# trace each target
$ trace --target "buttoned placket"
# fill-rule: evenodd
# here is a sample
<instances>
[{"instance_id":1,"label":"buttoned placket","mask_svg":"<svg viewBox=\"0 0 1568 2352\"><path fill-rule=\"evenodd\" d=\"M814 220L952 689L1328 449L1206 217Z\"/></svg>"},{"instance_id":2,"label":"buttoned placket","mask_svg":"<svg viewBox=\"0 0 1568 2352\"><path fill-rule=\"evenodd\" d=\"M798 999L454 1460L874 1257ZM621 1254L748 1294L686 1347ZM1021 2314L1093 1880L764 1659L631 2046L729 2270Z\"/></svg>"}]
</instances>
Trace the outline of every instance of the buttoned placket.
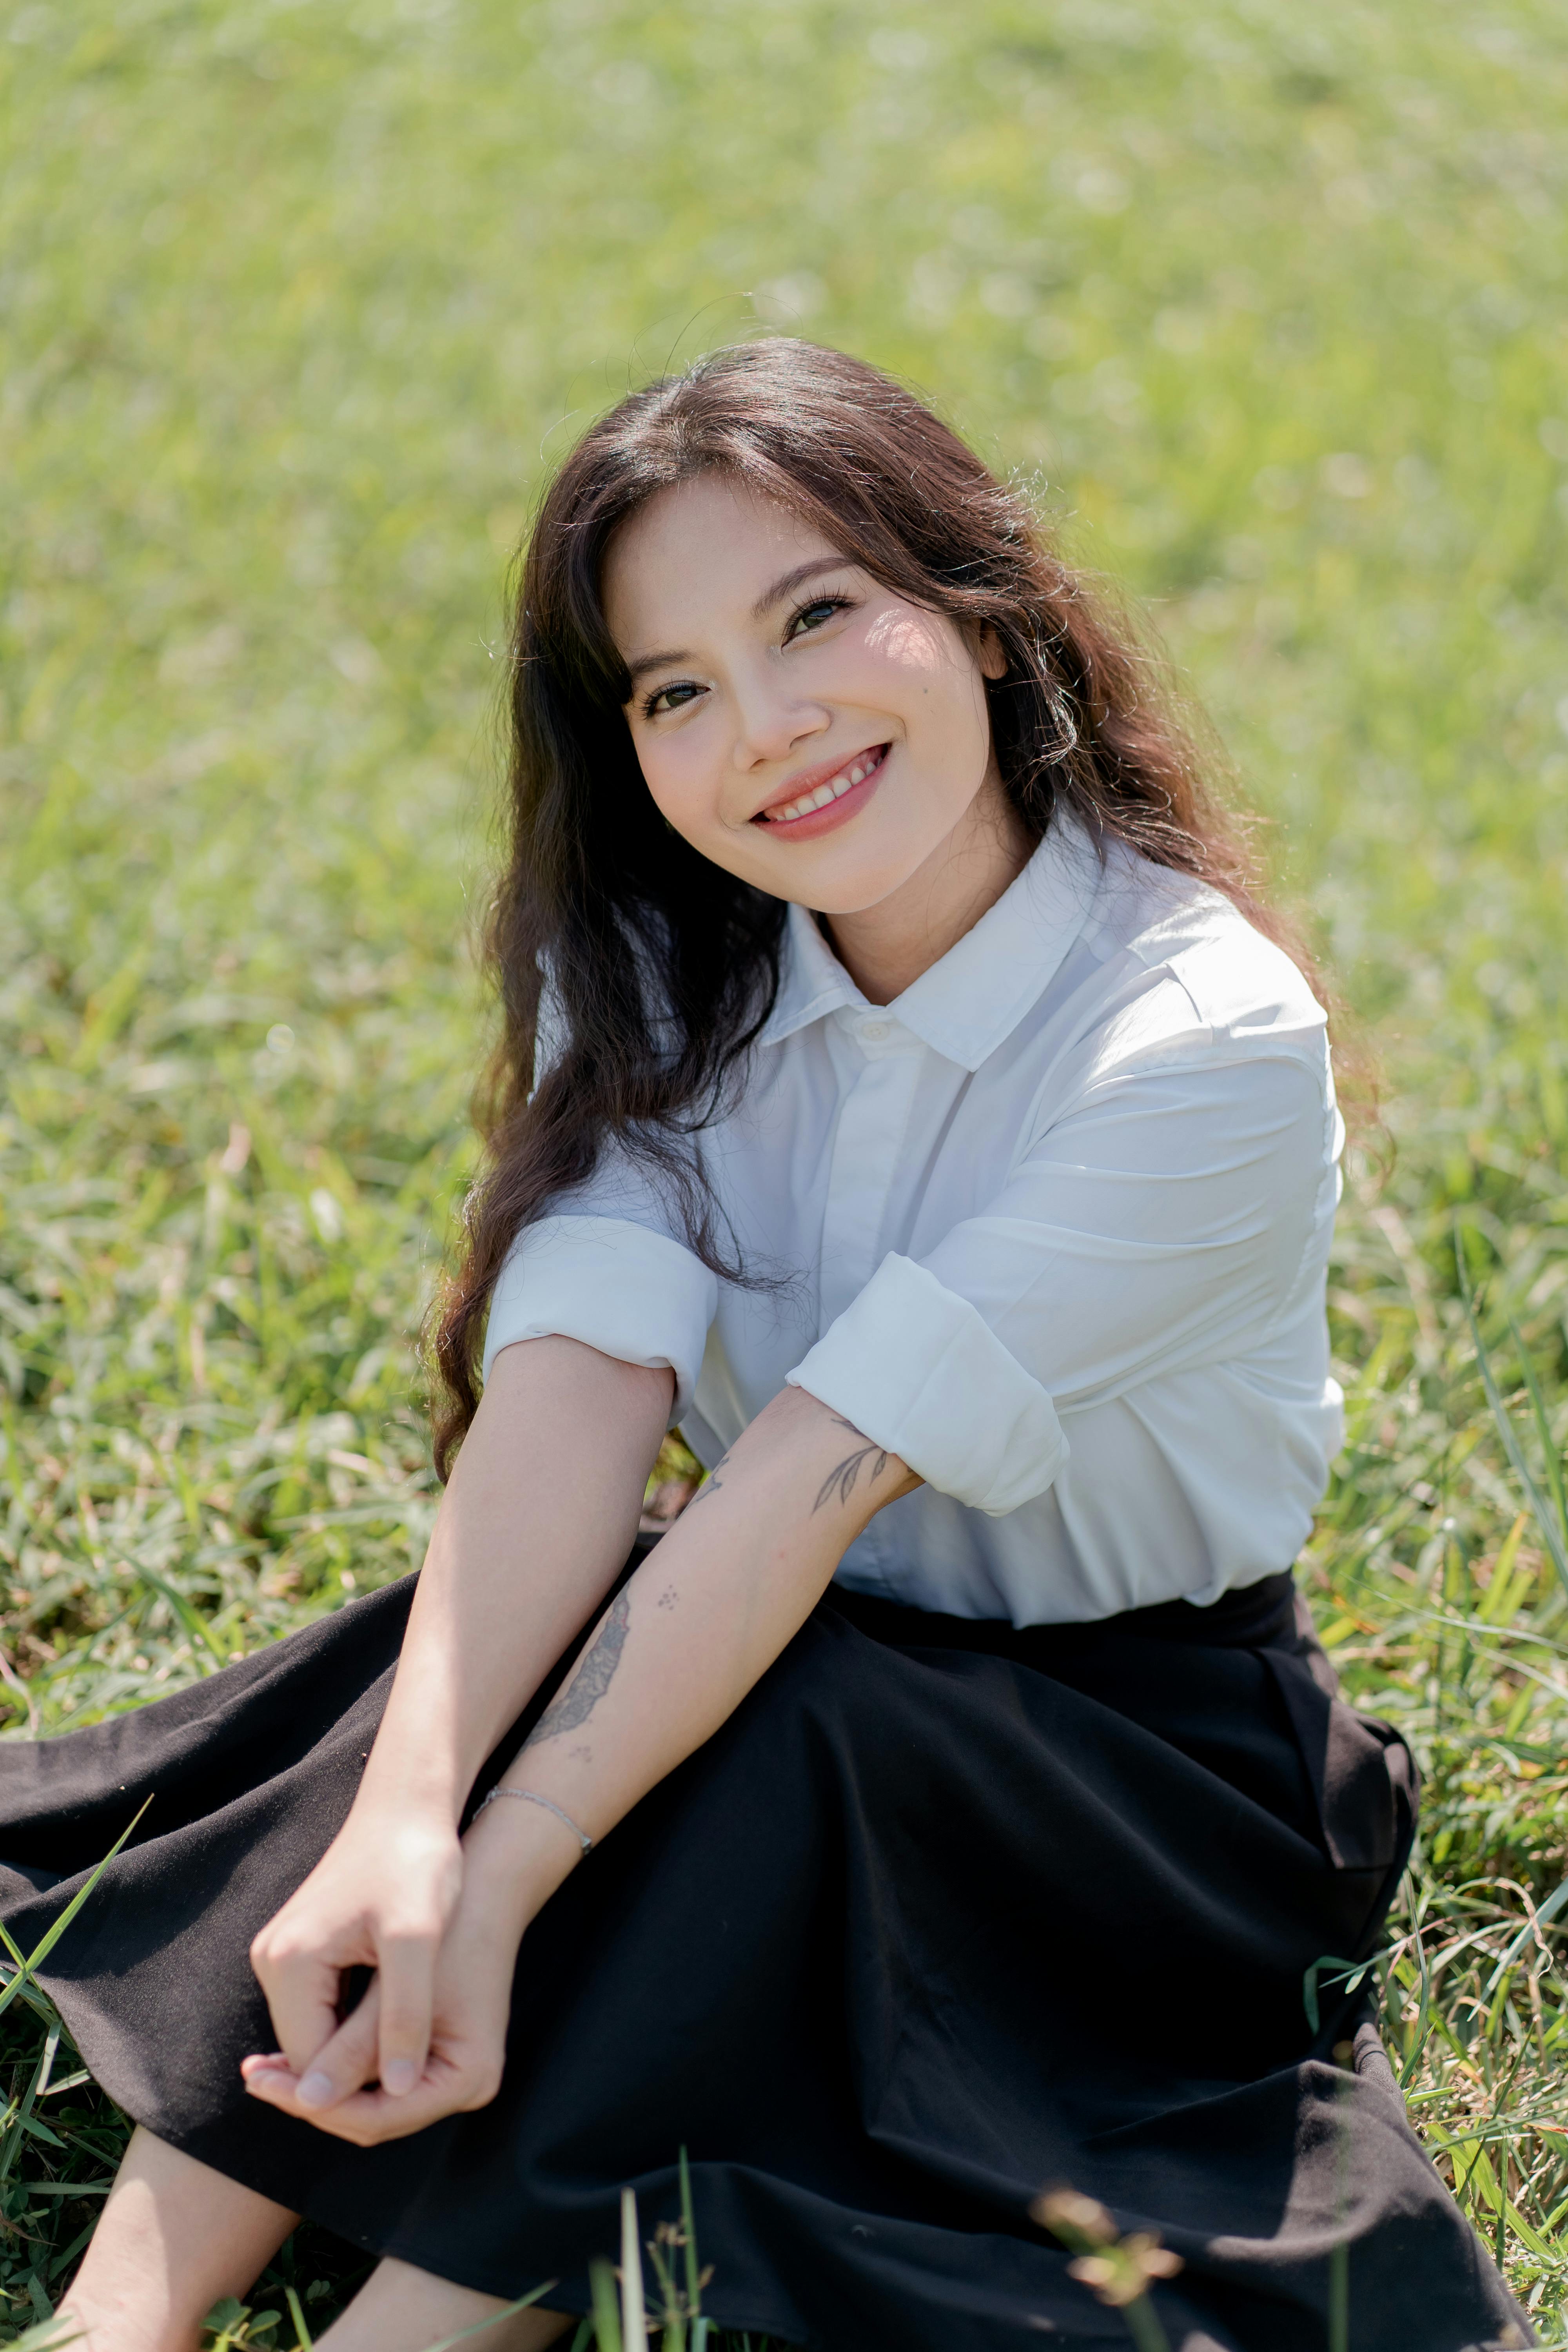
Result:
<instances>
[{"instance_id":1,"label":"buttoned placket","mask_svg":"<svg viewBox=\"0 0 1568 2352\"><path fill-rule=\"evenodd\" d=\"M819 1338L867 1286L884 1255L889 1202L915 1100L923 1050L919 1040L884 1011L843 1007L833 1016L864 1062L842 1097L832 1150L823 1230Z\"/></svg>"}]
</instances>

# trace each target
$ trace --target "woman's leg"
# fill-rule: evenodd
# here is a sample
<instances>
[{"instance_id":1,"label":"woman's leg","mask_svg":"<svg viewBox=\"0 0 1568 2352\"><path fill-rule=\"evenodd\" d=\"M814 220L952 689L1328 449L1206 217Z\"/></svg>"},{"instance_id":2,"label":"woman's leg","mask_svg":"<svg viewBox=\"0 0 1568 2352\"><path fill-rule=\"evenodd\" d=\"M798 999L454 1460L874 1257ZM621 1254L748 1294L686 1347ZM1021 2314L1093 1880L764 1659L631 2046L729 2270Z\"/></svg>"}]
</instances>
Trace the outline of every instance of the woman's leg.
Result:
<instances>
[{"instance_id":1,"label":"woman's leg","mask_svg":"<svg viewBox=\"0 0 1568 2352\"><path fill-rule=\"evenodd\" d=\"M345 2312L319 2341L318 2352L422 2352L465 2329L476 2327L489 2315L508 2309L501 2300L447 2282L395 2258L384 2260ZM569 2316L531 2306L471 2336L472 2352L541 2352L574 2324Z\"/></svg>"},{"instance_id":2,"label":"woman's leg","mask_svg":"<svg viewBox=\"0 0 1568 2352\"><path fill-rule=\"evenodd\" d=\"M82 2352L195 2352L205 2312L226 2295L245 2295L300 2217L137 2127L90 2246L59 2311L81 2330ZM326 2352L419 2352L507 2307L502 2300L451 2284L398 2260L383 2261L346 2312L320 2341ZM476 2352L541 2352L572 2324L568 2315L530 2308L473 2338Z\"/></svg>"},{"instance_id":3,"label":"woman's leg","mask_svg":"<svg viewBox=\"0 0 1568 2352\"><path fill-rule=\"evenodd\" d=\"M245 2294L293 2227L299 2217L139 2128L135 2130L89 2250L60 2309L80 2330L85 2352L195 2352L202 2318L216 2301Z\"/></svg>"}]
</instances>

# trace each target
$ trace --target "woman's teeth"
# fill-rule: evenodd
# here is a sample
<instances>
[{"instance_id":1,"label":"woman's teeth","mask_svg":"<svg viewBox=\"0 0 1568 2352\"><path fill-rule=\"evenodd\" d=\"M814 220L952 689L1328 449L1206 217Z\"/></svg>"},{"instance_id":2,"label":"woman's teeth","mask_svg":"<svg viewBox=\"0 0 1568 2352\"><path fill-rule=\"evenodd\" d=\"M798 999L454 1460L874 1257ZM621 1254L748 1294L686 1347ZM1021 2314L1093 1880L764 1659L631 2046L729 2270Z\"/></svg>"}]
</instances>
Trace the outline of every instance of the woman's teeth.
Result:
<instances>
[{"instance_id":1,"label":"woman's teeth","mask_svg":"<svg viewBox=\"0 0 1568 2352\"><path fill-rule=\"evenodd\" d=\"M881 754L878 752L858 759L834 778L795 800L765 812L766 820L771 823L782 823L796 819L831 803L861 782L879 765Z\"/></svg>"}]
</instances>

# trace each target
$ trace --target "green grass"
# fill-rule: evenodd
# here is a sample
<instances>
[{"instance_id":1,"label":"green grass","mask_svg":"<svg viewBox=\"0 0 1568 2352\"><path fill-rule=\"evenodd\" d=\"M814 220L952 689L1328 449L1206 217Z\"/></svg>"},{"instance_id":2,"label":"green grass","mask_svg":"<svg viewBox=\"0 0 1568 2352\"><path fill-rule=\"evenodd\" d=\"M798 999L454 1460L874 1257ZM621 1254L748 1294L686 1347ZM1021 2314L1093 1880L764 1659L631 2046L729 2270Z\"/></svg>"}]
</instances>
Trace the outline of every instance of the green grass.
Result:
<instances>
[{"instance_id":1,"label":"green grass","mask_svg":"<svg viewBox=\"0 0 1568 2352\"><path fill-rule=\"evenodd\" d=\"M1568 1913L1546 1913L1568 1870L1568 1599L1484 1392L1455 1269L1457 1236L1546 1520L1568 1425L1568 1040L1562 937L1568 874L1567 26L1546 4L1238 0L979 0L965 9L831 0L25 0L0 12L0 1383L5 1446L0 1558L9 1728L54 1732L180 1684L417 1560L434 1505L411 1342L469 1161L463 1108L481 1030L469 942L482 893L502 571L545 465L628 380L762 321L800 326L910 373L1003 465L1027 473L1082 560L1131 583L1219 724L1274 865L1384 1055L1394 1157L1353 1156L1332 1295L1352 1436L1302 1572L1351 1689L1407 1729L1429 1774L1423 1848L1384 1964L1387 2027L1422 2131L1544 2326L1568 2306ZM48 2021L19 2000L3 2021L0 2306L19 2329L58 2297L122 2129L60 2044L29 2108ZM306 2233L289 2255L313 2328L342 2284L342 2253Z\"/></svg>"}]
</instances>

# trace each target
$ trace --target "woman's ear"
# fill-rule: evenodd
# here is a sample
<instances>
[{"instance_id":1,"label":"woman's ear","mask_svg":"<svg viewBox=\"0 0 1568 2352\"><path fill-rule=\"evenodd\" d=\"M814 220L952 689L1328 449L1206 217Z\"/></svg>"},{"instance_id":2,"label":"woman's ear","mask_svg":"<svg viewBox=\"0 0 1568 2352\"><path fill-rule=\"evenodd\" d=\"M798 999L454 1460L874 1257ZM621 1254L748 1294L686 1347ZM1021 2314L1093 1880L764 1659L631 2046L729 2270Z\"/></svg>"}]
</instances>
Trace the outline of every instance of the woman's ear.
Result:
<instances>
[{"instance_id":1,"label":"woman's ear","mask_svg":"<svg viewBox=\"0 0 1568 2352\"><path fill-rule=\"evenodd\" d=\"M1000 636L993 626L987 625L980 632L977 653L983 675L989 680L998 680L1005 676L1008 666L1008 656Z\"/></svg>"}]
</instances>

